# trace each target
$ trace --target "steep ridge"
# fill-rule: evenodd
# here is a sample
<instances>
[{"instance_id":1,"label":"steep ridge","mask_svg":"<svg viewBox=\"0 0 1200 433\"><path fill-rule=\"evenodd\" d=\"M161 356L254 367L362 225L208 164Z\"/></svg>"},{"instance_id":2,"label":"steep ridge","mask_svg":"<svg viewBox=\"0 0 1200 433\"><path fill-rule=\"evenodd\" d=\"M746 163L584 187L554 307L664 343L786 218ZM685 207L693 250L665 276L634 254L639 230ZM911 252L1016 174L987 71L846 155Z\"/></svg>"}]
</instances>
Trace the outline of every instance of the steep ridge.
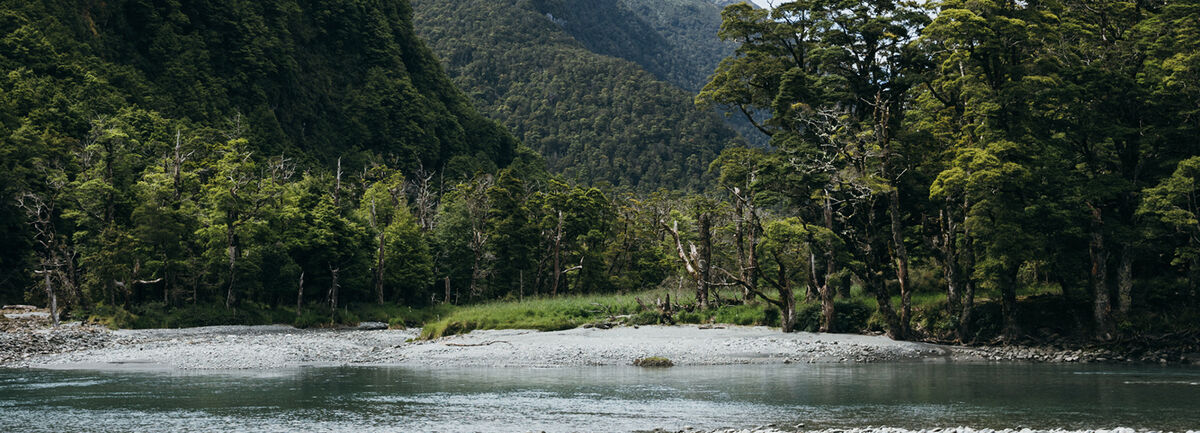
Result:
<instances>
[{"instance_id":1,"label":"steep ridge","mask_svg":"<svg viewBox=\"0 0 1200 433\"><path fill-rule=\"evenodd\" d=\"M578 182L607 183L646 191L661 188L695 189L705 182L709 163L736 135L717 114L697 110L692 103L692 94L625 58L655 59L671 48L668 39L616 1L575 2L556 0L444 1L414 0L417 30L446 62L448 73L489 115L507 125L519 138L545 156L550 169ZM607 56L639 47L644 49L630 56ZM582 41L572 33L601 35Z\"/></svg>"},{"instance_id":2,"label":"steep ridge","mask_svg":"<svg viewBox=\"0 0 1200 433\"><path fill-rule=\"evenodd\" d=\"M395 154L406 162L440 165L455 155L471 154L502 162L510 158L516 141L498 126L479 115L444 74L438 62L412 31L411 10L407 1L366 2L289 0L233 2L210 0L157 3L119 0L100 2L4 1L0 32L6 43L0 46L0 65L19 74L3 79L2 89L10 90L40 78L52 81L53 91L76 100L78 107L64 107L69 118L60 133L69 137L82 137L89 118L130 105L155 110L168 117L213 125L240 116L253 143L263 152L301 151L323 159L357 150ZM11 125L50 100L6 111Z\"/></svg>"}]
</instances>

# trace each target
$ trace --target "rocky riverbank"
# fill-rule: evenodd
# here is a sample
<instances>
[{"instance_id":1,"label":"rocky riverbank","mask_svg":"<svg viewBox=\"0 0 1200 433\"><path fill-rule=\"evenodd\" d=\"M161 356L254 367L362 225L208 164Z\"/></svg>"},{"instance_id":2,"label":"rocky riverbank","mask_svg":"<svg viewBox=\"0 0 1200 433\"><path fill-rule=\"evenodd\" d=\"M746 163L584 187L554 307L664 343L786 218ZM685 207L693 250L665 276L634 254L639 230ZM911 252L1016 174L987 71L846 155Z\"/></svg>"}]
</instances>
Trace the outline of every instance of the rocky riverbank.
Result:
<instances>
[{"instance_id":1,"label":"rocky riverbank","mask_svg":"<svg viewBox=\"0 0 1200 433\"><path fill-rule=\"evenodd\" d=\"M1103 363L1143 363L1168 364L1200 364L1200 353L1191 352L1189 348L1177 347L1140 348L1130 350L1119 347L1111 348L1100 347L1084 348L1068 348L1013 345L1011 346L991 346L963 347L958 349L964 354L977 357L982 360L995 361L1015 361L1065 363L1079 362L1084 363L1098 362Z\"/></svg>"},{"instance_id":2,"label":"rocky riverbank","mask_svg":"<svg viewBox=\"0 0 1200 433\"><path fill-rule=\"evenodd\" d=\"M858 363L907 361L976 362L1049 362L1054 363L1144 361L1101 349L1063 349L1017 346L964 347L897 341L880 336L845 334L784 333L766 327L712 326L655 326L575 329L552 332L521 330L479 331L432 341L415 341L417 330L375 330L383 326L366 326L356 329L298 329L288 326L224 326L182 329L112 330L73 323L51 328L43 319L9 319L0 322L0 366L17 367L106 369L115 368L157 368L194 370L261 369L348 365L403 365L433 367L541 367L631 365L638 358L663 357L675 365L778 364L801 363ZM1166 355L1161 358L1147 357L1146 362L1195 362L1186 356Z\"/></svg>"},{"instance_id":3,"label":"rocky riverbank","mask_svg":"<svg viewBox=\"0 0 1200 433\"><path fill-rule=\"evenodd\" d=\"M814 362L876 362L945 358L954 354L950 348L930 344L893 341L884 337L840 334L782 333L765 327L735 327L704 329L694 326L649 326L540 332L524 330L479 331L433 341L412 341L417 333L411 330L297 329L286 326L225 326L183 329L98 331L100 337L80 346L66 345L60 353L15 357L3 364L12 367L67 368L163 368L192 370L215 369L257 369L341 365L399 365L443 367L538 367L631 365L635 359L656 355L670 359L675 365L711 365Z\"/></svg>"},{"instance_id":4,"label":"rocky riverbank","mask_svg":"<svg viewBox=\"0 0 1200 433\"><path fill-rule=\"evenodd\" d=\"M68 323L58 327L51 327L49 314L29 308L14 308L6 306L0 312L0 366L20 364L43 356L67 352L73 352L106 347L113 339L113 333L105 328L77 323Z\"/></svg>"}]
</instances>

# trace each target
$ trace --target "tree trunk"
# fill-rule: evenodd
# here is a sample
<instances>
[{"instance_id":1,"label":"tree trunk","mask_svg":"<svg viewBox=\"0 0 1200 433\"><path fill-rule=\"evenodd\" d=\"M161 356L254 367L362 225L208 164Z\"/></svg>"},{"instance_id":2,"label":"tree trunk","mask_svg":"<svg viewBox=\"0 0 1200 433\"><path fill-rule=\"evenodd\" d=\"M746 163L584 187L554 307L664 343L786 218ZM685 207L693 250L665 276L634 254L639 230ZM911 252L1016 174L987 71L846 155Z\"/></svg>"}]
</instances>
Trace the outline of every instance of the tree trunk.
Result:
<instances>
[{"instance_id":1,"label":"tree trunk","mask_svg":"<svg viewBox=\"0 0 1200 433\"><path fill-rule=\"evenodd\" d=\"M384 298L383 283L385 259L385 231L381 229L379 233L379 240L377 254L377 259L375 281L377 300L380 305L384 304Z\"/></svg>"},{"instance_id":2,"label":"tree trunk","mask_svg":"<svg viewBox=\"0 0 1200 433\"><path fill-rule=\"evenodd\" d=\"M479 295L479 290L478 283L481 278L482 271L481 266L483 251L477 248L473 248L473 258L472 273L469 285L469 295L474 297Z\"/></svg>"},{"instance_id":3,"label":"tree trunk","mask_svg":"<svg viewBox=\"0 0 1200 433\"><path fill-rule=\"evenodd\" d=\"M878 228L874 221L875 212L869 212L865 228L864 251L865 273L866 283L875 296L877 303L877 309L885 321L887 336L897 341L905 338L904 330L900 323L900 319L896 313L891 303L890 292L887 287L884 266L887 255L875 250L881 244L886 244L887 241L876 243L875 233L871 230Z\"/></svg>"},{"instance_id":4,"label":"tree trunk","mask_svg":"<svg viewBox=\"0 0 1200 433\"><path fill-rule=\"evenodd\" d=\"M299 278L296 313L298 317L301 314L302 308L304 289L304 275L306 274L302 271Z\"/></svg>"},{"instance_id":5,"label":"tree trunk","mask_svg":"<svg viewBox=\"0 0 1200 433\"><path fill-rule=\"evenodd\" d=\"M975 284L973 279L967 279L964 283L963 287L962 306L962 311L960 315L959 330L960 342L965 343L973 342L974 338L971 333L973 331L971 327L971 321L973 318L973 313L975 293Z\"/></svg>"},{"instance_id":6,"label":"tree trunk","mask_svg":"<svg viewBox=\"0 0 1200 433\"><path fill-rule=\"evenodd\" d=\"M331 311L335 311L338 305L339 291L340 286L339 283L339 278L340 268L334 268L330 265L331 279L331 284L328 295Z\"/></svg>"},{"instance_id":7,"label":"tree trunk","mask_svg":"<svg viewBox=\"0 0 1200 433\"><path fill-rule=\"evenodd\" d=\"M1003 337L1005 341L1011 341L1019 335L1019 326L1016 319L1016 283L1019 266L1014 263L1006 263L1002 271L1000 285L1002 299L1003 331Z\"/></svg>"},{"instance_id":8,"label":"tree trunk","mask_svg":"<svg viewBox=\"0 0 1200 433\"><path fill-rule=\"evenodd\" d=\"M164 296L164 305L167 307L171 307L170 296L170 291L171 287L170 283L171 279L169 273L167 277L168 278L164 278L163 288ZM166 263L167 261L164 256L163 262Z\"/></svg>"},{"instance_id":9,"label":"tree trunk","mask_svg":"<svg viewBox=\"0 0 1200 433\"><path fill-rule=\"evenodd\" d=\"M890 303L890 294L886 286L886 280L880 272L870 270L871 277L870 284L874 287L873 291L875 295L879 311L885 322L887 336L895 340L899 340L904 339L903 330L900 324L900 320L894 309Z\"/></svg>"},{"instance_id":10,"label":"tree trunk","mask_svg":"<svg viewBox=\"0 0 1200 433\"><path fill-rule=\"evenodd\" d=\"M75 263L75 258L77 254L73 249L68 253L64 251L65 260L67 268L66 279L71 289L79 301L81 306L86 310L92 309L92 302L83 292L79 284L78 273Z\"/></svg>"},{"instance_id":11,"label":"tree trunk","mask_svg":"<svg viewBox=\"0 0 1200 433\"><path fill-rule=\"evenodd\" d=\"M813 276L814 284L819 295L822 309L822 321L818 331L823 332L831 332L833 328L835 310L833 302L833 291L829 284L829 275L822 276L818 273L816 264L817 260L815 254L810 252L810 270Z\"/></svg>"},{"instance_id":12,"label":"tree trunk","mask_svg":"<svg viewBox=\"0 0 1200 433\"><path fill-rule=\"evenodd\" d=\"M1133 246L1129 243L1125 243L1122 248L1119 264L1117 277L1118 295L1118 316L1123 319L1127 318L1132 306L1132 293L1133 283L1132 268L1134 257Z\"/></svg>"},{"instance_id":13,"label":"tree trunk","mask_svg":"<svg viewBox=\"0 0 1200 433\"><path fill-rule=\"evenodd\" d=\"M229 263L228 266L228 279L227 294L225 304L226 309L231 308L234 300L234 292L236 271L237 245L237 238L235 234L235 228L233 222L234 214L227 214L227 250Z\"/></svg>"},{"instance_id":14,"label":"tree trunk","mask_svg":"<svg viewBox=\"0 0 1200 433\"><path fill-rule=\"evenodd\" d=\"M44 283L50 305L50 315L52 319L53 326L56 327L59 325L59 317L57 303L57 296L52 284L51 274L47 267L43 264L42 269L42 273L44 277Z\"/></svg>"},{"instance_id":15,"label":"tree trunk","mask_svg":"<svg viewBox=\"0 0 1200 433\"><path fill-rule=\"evenodd\" d=\"M893 245L893 253L897 268L897 277L900 288L901 302L900 323L902 335L909 336L911 329L911 289L909 283L909 259L904 241L903 227L900 214L900 202L898 189L893 188L889 195L889 206L891 237Z\"/></svg>"},{"instance_id":16,"label":"tree trunk","mask_svg":"<svg viewBox=\"0 0 1200 433\"><path fill-rule=\"evenodd\" d=\"M947 301L947 313L956 328L957 340L961 342L964 337L961 333L961 290L959 270L957 243L957 226L946 210L942 208L939 212L939 222L940 238L938 242L941 248L942 266L946 281Z\"/></svg>"},{"instance_id":17,"label":"tree trunk","mask_svg":"<svg viewBox=\"0 0 1200 433\"><path fill-rule=\"evenodd\" d=\"M699 275L697 279L697 301L700 309L706 309L708 302L712 247L711 232L711 216L706 212L700 214L698 219L699 237L700 244L699 259L696 264L698 269Z\"/></svg>"},{"instance_id":18,"label":"tree trunk","mask_svg":"<svg viewBox=\"0 0 1200 433\"><path fill-rule=\"evenodd\" d=\"M824 254L826 262L826 285L834 285L831 281L835 272L837 271L835 257L833 249L833 240L831 239L826 245ZM822 215L825 228L832 233L836 233L833 226L833 215L832 202L828 191L825 191L825 197L823 203ZM851 297L849 284L837 284L834 288L840 296L847 300Z\"/></svg>"},{"instance_id":19,"label":"tree trunk","mask_svg":"<svg viewBox=\"0 0 1200 433\"><path fill-rule=\"evenodd\" d=\"M781 326L782 332L787 333L794 332L795 318L795 297L792 290L792 285L785 262L780 259L782 255L776 251L776 262L778 263L779 275L779 301Z\"/></svg>"},{"instance_id":20,"label":"tree trunk","mask_svg":"<svg viewBox=\"0 0 1200 433\"><path fill-rule=\"evenodd\" d=\"M1092 207L1092 222L1091 239L1089 245L1089 254L1091 262L1090 278L1092 286L1093 298L1093 317L1096 337L1107 340L1111 338L1110 304L1107 276L1108 252L1104 245L1103 224L1100 208Z\"/></svg>"},{"instance_id":21,"label":"tree trunk","mask_svg":"<svg viewBox=\"0 0 1200 433\"><path fill-rule=\"evenodd\" d=\"M746 256L745 230L747 226L744 216L744 206L741 200L735 196L735 213L736 217L735 238L735 245L737 256L737 260L740 271L740 275L743 281L748 282L751 277L750 270L747 265L748 260ZM743 304L750 300L753 295L748 287L743 287Z\"/></svg>"},{"instance_id":22,"label":"tree trunk","mask_svg":"<svg viewBox=\"0 0 1200 433\"><path fill-rule=\"evenodd\" d=\"M975 264L973 240L967 215L970 208L970 201L964 197L963 204L963 220L961 221L963 245L959 252L962 259L961 277L963 292L959 326L960 342L967 342L974 341L971 326L972 315L974 306L975 288L975 280L973 276Z\"/></svg>"},{"instance_id":23,"label":"tree trunk","mask_svg":"<svg viewBox=\"0 0 1200 433\"><path fill-rule=\"evenodd\" d=\"M558 218L553 248L554 268L553 275L554 273L553 283L551 291L551 296L556 296L561 280L562 271L561 260L561 243L562 237L563 215L559 210L557 214Z\"/></svg>"},{"instance_id":24,"label":"tree trunk","mask_svg":"<svg viewBox=\"0 0 1200 433\"><path fill-rule=\"evenodd\" d=\"M758 281L756 273L758 269L757 232L758 226L755 213L751 209L751 222L747 232L747 267L743 269L742 274L746 285L745 292L752 293L745 298L745 302L751 300L754 293L758 293Z\"/></svg>"},{"instance_id":25,"label":"tree trunk","mask_svg":"<svg viewBox=\"0 0 1200 433\"><path fill-rule=\"evenodd\" d=\"M784 308L783 306L781 313L781 324L782 332L787 333L791 333L795 331L796 314L795 313L795 299L790 290L785 293L781 293Z\"/></svg>"},{"instance_id":26,"label":"tree trunk","mask_svg":"<svg viewBox=\"0 0 1200 433\"><path fill-rule=\"evenodd\" d=\"M333 193L334 207L340 209L340 192L341 188L342 168L342 159L340 156L337 160L337 167L335 177L335 185Z\"/></svg>"}]
</instances>

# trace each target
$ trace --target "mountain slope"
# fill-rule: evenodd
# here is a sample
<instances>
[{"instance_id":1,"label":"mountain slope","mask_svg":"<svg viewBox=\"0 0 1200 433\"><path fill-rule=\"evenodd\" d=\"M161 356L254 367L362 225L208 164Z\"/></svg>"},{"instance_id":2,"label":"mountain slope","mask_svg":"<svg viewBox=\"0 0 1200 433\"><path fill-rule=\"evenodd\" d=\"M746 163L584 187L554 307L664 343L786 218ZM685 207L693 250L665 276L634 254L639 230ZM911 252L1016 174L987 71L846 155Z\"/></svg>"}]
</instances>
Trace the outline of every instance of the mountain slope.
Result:
<instances>
[{"instance_id":1,"label":"mountain slope","mask_svg":"<svg viewBox=\"0 0 1200 433\"><path fill-rule=\"evenodd\" d=\"M630 61L595 53L564 29L576 26L601 31L597 23L613 24L629 17L627 10L612 9L616 2L566 3L557 0L445 1L419 0L414 2L417 30L445 61L451 77L494 118L500 120L528 145L544 154L550 169L578 181L590 183L603 182L645 190L659 188L697 188L706 179L708 163L736 136L715 113L698 111L692 104L692 94L660 79ZM652 30L616 35L601 42L611 47L644 45L650 54L667 41Z\"/></svg>"},{"instance_id":2,"label":"mountain slope","mask_svg":"<svg viewBox=\"0 0 1200 433\"><path fill-rule=\"evenodd\" d=\"M213 124L241 116L253 141L263 152L302 151L323 159L360 150L396 154L404 162L441 165L454 155L482 153L488 159L502 161L510 158L515 141L498 127L478 114L445 76L436 59L412 31L410 7L406 1L371 2L274 0L243 2L207 0L159 3L118 0L103 2L5 1L5 19L0 31L11 42L0 48L0 62L6 70L24 70L33 76L62 79L66 70L83 80L92 79L94 94L80 96L94 100L86 110L95 116L125 104L159 111L168 117ZM60 132L79 138L79 128ZM6 89L17 85L9 80Z\"/></svg>"},{"instance_id":3,"label":"mountain slope","mask_svg":"<svg viewBox=\"0 0 1200 433\"><path fill-rule=\"evenodd\" d=\"M721 7L707 0L534 0L532 4L538 11L553 16L563 29L593 52L626 59L638 64L662 79L692 92L698 92L721 59L733 53L735 46L721 41L717 36L721 21Z\"/></svg>"},{"instance_id":4,"label":"mountain slope","mask_svg":"<svg viewBox=\"0 0 1200 433\"><path fill-rule=\"evenodd\" d=\"M24 211L17 206L18 195L32 191L54 200L56 191L86 168L107 165L105 179L127 178L160 155L181 129L191 147L242 136L256 159L282 154L307 166L330 165L339 155L360 162L375 155L389 157L397 168L457 166L465 170L493 164L504 165L511 159L517 142L505 129L477 112L441 69L440 63L414 33L408 1L285 0L153 2L137 0L78 1L0 0L0 117L0 232L0 296L23 293L34 239ZM146 154L120 161L97 161L86 148L100 136L112 136ZM131 125L114 134L104 119L124 117Z\"/></svg>"},{"instance_id":5,"label":"mountain slope","mask_svg":"<svg viewBox=\"0 0 1200 433\"><path fill-rule=\"evenodd\" d=\"M566 31L591 51L628 60L638 64L658 77L694 94L699 92L721 60L733 54L735 44L722 41L717 34L722 23L721 12L724 6L742 1L724 0L536 0L532 3L539 11L548 14ZM758 146L765 146L768 138L739 115L727 118L727 124L749 142Z\"/></svg>"}]
</instances>

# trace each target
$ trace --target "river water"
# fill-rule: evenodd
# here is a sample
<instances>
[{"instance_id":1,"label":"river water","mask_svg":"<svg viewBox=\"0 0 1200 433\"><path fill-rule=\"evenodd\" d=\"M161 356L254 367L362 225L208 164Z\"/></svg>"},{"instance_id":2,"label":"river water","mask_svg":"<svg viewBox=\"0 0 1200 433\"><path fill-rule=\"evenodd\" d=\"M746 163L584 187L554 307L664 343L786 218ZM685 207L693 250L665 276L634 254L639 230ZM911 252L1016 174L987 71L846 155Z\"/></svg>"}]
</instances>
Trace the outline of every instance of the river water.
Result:
<instances>
[{"instance_id":1,"label":"river water","mask_svg":"<svg viewBox=\"0 0 1200 433\"><path fill-rule=\"evenodd\" d=\"M68 371L0 369L0 432L58 431L326 431L359 433L377 431L612 431L623 432L652 429L747 427L776 423L789 426L802 423L809 429L882 425L907 428L968 426L977 428L1092 429L1122 426L1143 430L1200 430L1200 369L1185 367L1007 364L887 363L883 364L683 367L652 369L619 367L528 369L311 368L265 371L197 372L161 371Z\"/></svg>"}]
</instances>

